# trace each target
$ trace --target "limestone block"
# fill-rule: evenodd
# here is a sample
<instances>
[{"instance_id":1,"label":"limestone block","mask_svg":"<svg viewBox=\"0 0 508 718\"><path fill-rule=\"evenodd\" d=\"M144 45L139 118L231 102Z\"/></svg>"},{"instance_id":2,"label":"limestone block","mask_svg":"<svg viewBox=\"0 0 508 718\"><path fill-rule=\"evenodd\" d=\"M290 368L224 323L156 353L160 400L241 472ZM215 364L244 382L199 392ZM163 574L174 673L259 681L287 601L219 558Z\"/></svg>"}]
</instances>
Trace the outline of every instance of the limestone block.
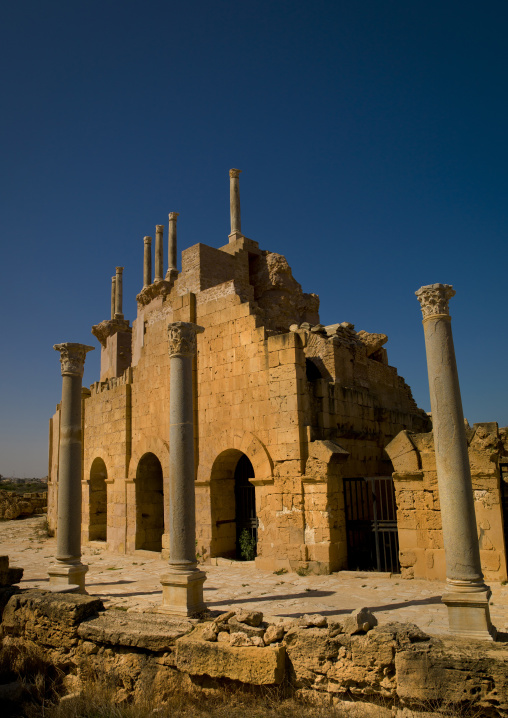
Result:
<instances>
[{"instance_id":1,"label":"limestone block","mask_svg":"<svg viewBox=\"0 0 508 718\"><path fill-rule=\"evenodd\" d=\"M384 448L389 457L393 465L395 472L401 473L417 471L421 468L418 453L412 439L412 435L407 430L403 430Z\"/></svg>"},{"instance_id":2,"label":"limestone block","mask_svg":"<svg viewBox=\"0 0 508 718\"><path fill-rule=\"evenodd\" d=\"M285 646L269 646L265 648L253 647L236 647L229 645L229 633L227 643L220 640L220 632L217 643L192 641L191 637L178 639L176 646L176 665L179 670L195 675L207 675L213 678L227 678L249 684L260 685L271 685L280 683L284 678Z\"/></svg>"},{"instance_id":3,"label":"limestone block","mask_svg":"<svg viewBox=\"0 0 508 718\"><path fill-rule=\"evenodd\" d=\"M193 631L193 624L185 620L173 619L155 614L141 613L126 613L118 611L110 610L93 619L82 622L78 629L78 633L81 638L98 643L133 647L158 652L171 650L177 639Z\"/></svg>"}]
</instances>

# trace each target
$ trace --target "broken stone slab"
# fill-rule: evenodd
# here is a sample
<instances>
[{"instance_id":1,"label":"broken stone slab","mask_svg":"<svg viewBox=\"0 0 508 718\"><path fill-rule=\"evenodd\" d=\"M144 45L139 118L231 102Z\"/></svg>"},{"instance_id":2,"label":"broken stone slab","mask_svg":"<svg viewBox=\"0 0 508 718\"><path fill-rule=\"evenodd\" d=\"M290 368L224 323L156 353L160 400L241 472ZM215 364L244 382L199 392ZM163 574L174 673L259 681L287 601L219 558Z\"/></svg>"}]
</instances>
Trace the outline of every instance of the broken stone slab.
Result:
<instances>
[{"instance_id":1,"label":"broken stone slab","mask_svg":"<svg viewBox=\"0 0 508 718\"><path fill-rule=\"evenodd\" d=\"M326 617L319 614L305 614L299 621L299 625L304 626L311 627L315 627L322 628L327 627L327 621Z\"/></svg>"},{"instance_id":2,"label":"broken stone slab","mask_svg":"<svg viewBox=\"0 0 508 718\"><path fill-rule=\"evenodd\" d=\"M217 641L217 633L214 629L212 625L207 625L203 630L202 636L204 641L209 641L213 642Z\"/></svg>"},{"instance_id":3,"label":"broken stone slab","mask_svg":"<svg viewBox=\"0 0 508 718\"><path fill-rule=\"evenodd\" d=\"M359 633L368 631L378 624L377 618L371 613L370 609L363 607L365 608L356 609L348 616L343 620L342 625L343 632L348 635L353 635Z\"/></svg>"},{"instance_id":4,"label":"broken stone slab","mask_svg":"<svg viewBox=\"0 0 508 718\"><path fill-rule=\"evenodd\" d=\"M242 632L232 632L230 635L230 646L241 647L252 646L253 644L250 637L246 633Z\"/></svg>"},{"instance_id":5,"label":"broken stone slab","mask_svg":"<svg viewBox=\"0 0 508 718\"><path fill-rule=\"evenodd\" d=\"M279 641L283 639L285 631L283 625L269 625L264 634L263 638L264 644L268 645Z\"/></svg>"},{"instance_id":6,"label":"broken stone slab","mask_svg":"<svg viewBox=\"0 0 508 718\"><path fill-rule=\"evenodd\" d=\"M23 576L24 568L10 567L5 570L0 570L0 587L7 587L11 586L20 582Z\"/></svg>"},{"instance_id":7,"label":"broken stone slab","mask_svg":"<svg viewBox=\"0 0 508 718\"><path fill-rule=\"evenodd\" d=\"M235 615L229 619L228 623L231 633L236 632L241 632L250 637L253 636L258 636L262 638L265 632L265 626L254 626L248 623L239 621Z\"/></svg>"},{"instance_id":8,"label":"broken stone slab","mask_svg":"<svg viewBox=\"0 0 508 718\"><path fill-rule=\"evenodd\" d=\"M236 612L236 618L238 622L246 624L253 627L258 627L263 620L263 612L253 611L240 610Z\"/></svg>"},{"instance_id":9,"label":"broken stone slab","mask_svg":"<svg viewBox=\"0 0 508 718\"><path fill-rule=\"evenodd\" d=\"M192 641L188 636L176 640L176 666L178 670L194 675L207 675L213 678L227 678L248 684L259 685L269 685L278 684L283 680L285 665L285 647L281 645L276 647L270 646L263 648L251 646L240 647L232 646L223 642L214 643L201 641Z\"/></svg>"},{"instance_id":10,"label":"broken stone slab","mask_svg":"<svg viewBox=\"0 0 508 718\"><path fill-rule=\"evenodd\" d=\"M192 631L194 627L192 623L186 620L172 619L159 614L127 613L116 610L110 610L95 618L87 620L79 626L78 633L81 638L98 643L134 647L157 652L170 650L174 646L177 639Z\"/></svg>"}]
</instances>

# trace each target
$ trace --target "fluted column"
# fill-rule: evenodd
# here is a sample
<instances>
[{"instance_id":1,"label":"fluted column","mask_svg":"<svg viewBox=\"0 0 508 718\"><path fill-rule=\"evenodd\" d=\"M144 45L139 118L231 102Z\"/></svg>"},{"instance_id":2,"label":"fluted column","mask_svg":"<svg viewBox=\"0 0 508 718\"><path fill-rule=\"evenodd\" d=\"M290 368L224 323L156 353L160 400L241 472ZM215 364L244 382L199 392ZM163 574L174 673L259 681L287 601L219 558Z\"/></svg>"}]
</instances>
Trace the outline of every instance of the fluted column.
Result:
<instances>
[{"instance_id":1,"label":"fluted column","mask_svg":"<svg viewBox=\"0 0 508 718\"><path fill-rule=\"evenodd\" d=\"M169 531L170 545L169 572L161 578L163 589L163 603L160 610L166 613L188 616L204 610L203 595L203 584L207 574L197 569L195 518L195 486L193 394L193 361L197 347L196 334L205 330L195 324L187 322L176 322L168 325L170 364L170 424L169 447L170 456L169 471Z\"/></svg>"},{"instance_id":2,"label":"fluted column","mask_svg":"<svg viewBox=\"0 0 508 718\"><path fill-rule=\"evenodd\" d=\"M177 265L177 219L180 213L176 212L170 212L168 216L168 268L165 279L169 281L176 279L178 274Z\"/></svg>"},{"instance_id":3,"label":"fluted column","mask_svg":"<svg viewBox=\"0 0 508 718\"><path fill-rule=\"evenodd\" d=\"M163 235L164 225L156 225L155 255L155 273L154 282L158 282L163 280Z\"/></svg>"},{"instance_id":4,"label":"fluted column","mask_svg":"<svg viewBox=\"0 0 508 718\"><path fill-rule=\"evenodd\" d=\"M456 294L451 285L433 284L421 288L415 293L422 308L427 359L435 454L446 564L447 590L442 599L448 608L450 632L464 636L491 639L495 631L490 623L489 600L491 592L484 582L480 558L472 485L464 420L448 304L449 299Z\"/></svg>"},{"instance_id":5,"label":"fluted column","mask_svg":"<svg viewBox=\"0 0 508 718\"><path fill-rule=\"evenodd\" d=\"M111 319L113 320L115 317L116 295L116 276L112 276L111 295Z\"/></svg>"},{"instance_id":6,"label":"fluted column","mask_svg":"<svg viewBox=\"0 0 508 718\"><path fill-rule=\"evenodd\" d=\"M239 177L241 170L233 168L229 170L230 182L230 208L231 228L231 232L229 236L229 241L231 242L242 237L241 226L240 194Z\"/></svg>"},{"instance_id":7,"label":"fluted column","mask_svg":"<svg viewBox=\"0 0 508 718\"><path fill-rule=\"evenodd\" d=\"M151 248L152 238L148 236L144 236L144 254L143 277L143 287L149 286L152 282L152 257Z\"/></svg>"},{"instance_id":8,"label":"fluted column","mask_svg":"<svg viewBox=\"0 0 508 718\"><path fill-rule=\"evenodd\" d=\"M116 267L115 288L115 319L124 319L123 310L123 286L122 277L123 267Z\"/></svg>"},{"instance_id":9,"label":"fluted column","mask_svg":"<svg viewBox=\"0 0 508 718\"><path fill-rule=\"evenodd\" d=\"M62 380L62 398L60 414L60 436L58 478L58 502L56 563L48 569L50 587L58 591L85 592L85 574L89 567L81 563L81 491L82 457L82 405L81 401L82 379L86 354L95 347L75 343L55 344L54 349L60 352Z\"/></svg>"}]
</instances>

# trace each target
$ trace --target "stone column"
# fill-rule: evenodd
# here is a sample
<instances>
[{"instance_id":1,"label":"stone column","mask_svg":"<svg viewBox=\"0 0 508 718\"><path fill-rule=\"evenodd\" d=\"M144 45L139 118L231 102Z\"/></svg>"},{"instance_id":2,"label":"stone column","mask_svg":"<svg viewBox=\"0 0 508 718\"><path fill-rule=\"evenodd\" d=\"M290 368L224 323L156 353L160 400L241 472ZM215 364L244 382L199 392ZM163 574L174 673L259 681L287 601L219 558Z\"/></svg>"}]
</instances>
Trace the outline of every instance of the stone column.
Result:
<instances>
[{"instance_id":1,"label":"stone column","mask_svg":"<svg viewBox=\"0 0 508 718\"><path fill-rule=\"evenodd\" d=\"M58 479L58 503L56 564L50 566L48 573L50 586L53 590L70 592L85 593L85 577L88 567L81 563L81 526L82 432L82 379L86 354L95 347L74 343L54 344L54 349L60 352L62 380L62 391Z\"/></svg>"},{"instance_id":2,"label":"stone column","mask_svg":"<svg viewBox=\"0 0 508 718\"><path fill-rule=\"evenodd\" d=\"M170 545L169 572L162 577L163 595L162 612L185 616L189 616L204 610L203 595L203 585L207 574L197 569L195 519L195 489L193 391L193 359L196 353L196 335L205 330L196 324L187 322L175 322L168 325L170 364L170 425L169 448L170 455L169 472L170 489L169 494L169 531Z\"/></svg>"},{"instance_id":3,"label":"stone column","mask_svg":"<svg viewBox=\"0 0 508 718\"><path fill-rule=\"evenodd\" d=\"M113 320L115 317L116 292L116 276L112 276L111 295L111 319Z\"/></svg>"},{"instance_id":4,"label":"stone column","mask_svg":"<svg viewBox=\"0 0 508 718\"><path fill-rule=\"evenodd\" d=\"M124 319L122 307L123 299L123 290L122 277L123 267L116 267L115 288L115 319Z\"/></svg>"},{"instance_id":5,"label":"stone column","mask_svg":"<svg viewBox=\"0 0 508 718\"><path fill-rule=\"evenodd\" d=\"M156 225L155 257L155 273L154 282L158 282L163 280L163 233L164 225Z\"/></svg>"},{"instance_id":6,"label":"stone column","mask_svg":"<svg viewBox=\"0 0 508 718\"><path fill-rule=\"evenodd\" d=\"M177 219L180 213L176 212L170 212L168 216L168 268L165 279L168 281L175 280L178 274L177 265Z\"/></svg>"},{"instance_id":7,"label":"stone column","mask_svg":"<svg viewBox=\"0 0 508 718\"><path fill-rule=\"evenodd\" d=\"M481 566L471 477L464 420L448 304L449 299L455 295L452 285L434 284L419 288L416 294L422 308L428 370L436 464L446 565L447 584L448 588L442 599L448 608L449 626L452 633L474 638L492 639L495 632L490 620L489 604L490 590L484 582Z\"/></svg>"},{"instance_id":8,"label":"stone column","mask_svg":"<svg viewBox=\"0 0 508 718\"><path fill-rule=\"evenodd\" d=\"M152 274L152 259L151 248L152 238L148 236L144 236L144 254L143 277L143 287L149 286L152 282L151 278Z\"/></svg>"},{"instance_id":9,"label":"stone column","mask_svg":"<svg viewBox=\"0 0 508 718\"><path fill-rule=\"evenodd\" d=\"M243 237L241 230L240 192L239 183L239 175L242 171L238 169L229 169L230 183L230 206L231 228L231 232L229 236L229 241L231 242Z\"/></svg>"}]
</instances>

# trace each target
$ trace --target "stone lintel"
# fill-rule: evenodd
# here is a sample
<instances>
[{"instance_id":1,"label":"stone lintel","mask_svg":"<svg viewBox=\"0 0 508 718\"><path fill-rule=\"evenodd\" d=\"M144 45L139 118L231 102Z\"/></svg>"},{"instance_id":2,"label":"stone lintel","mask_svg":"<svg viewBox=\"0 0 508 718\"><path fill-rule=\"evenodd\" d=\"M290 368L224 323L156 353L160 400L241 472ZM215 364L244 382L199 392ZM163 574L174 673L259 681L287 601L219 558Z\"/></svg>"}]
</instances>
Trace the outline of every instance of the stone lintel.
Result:
<instances>
[{"instance_id":1,"label":"stone lintel","mask_svg":"<svg viewBox=\"0 0 508 718\"><path fill-rule=\"evenodd\" d=\"M97 325L92 326L91 332L96 337L104 348L106 345L107 338L119 332L132 332L132 329L129 325L129 321L124 319L113 319L109 320L105 320Z\"/></svg>"}]
</instances>

